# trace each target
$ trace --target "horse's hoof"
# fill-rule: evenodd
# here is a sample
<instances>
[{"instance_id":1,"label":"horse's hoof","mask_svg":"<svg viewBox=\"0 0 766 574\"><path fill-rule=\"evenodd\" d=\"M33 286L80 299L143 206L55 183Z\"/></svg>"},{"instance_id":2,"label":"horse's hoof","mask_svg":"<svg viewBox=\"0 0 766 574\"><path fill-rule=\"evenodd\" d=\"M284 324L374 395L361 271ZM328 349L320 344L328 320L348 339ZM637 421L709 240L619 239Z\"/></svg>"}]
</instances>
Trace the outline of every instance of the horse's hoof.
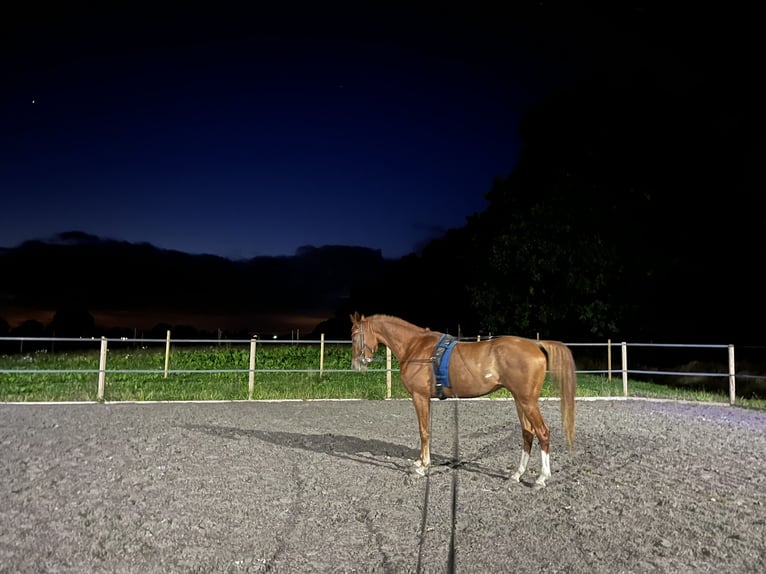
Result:
<instances>
[{"instance_id":1,"label":"horse's hoof","mask_svg":"<svg viewBox=\"0 0 766 574\"><path fill-rule=\"evenodd\" d=\"M522 474L517 472L512 475L511 474L510 480L514 482L520 482L521 475Z\"/></svg>"},{"instance_id":2,"label":"horse's hoof","mask_svg":"<svg viewBox=\"0 0 766 574\"><path fill-rule=\"evenodd\" d=\"M545 481L543 481L537 480L539 481L535 481L533 488L534 490L538 490L542 489L546 487L546 485Z\"/></svg>"},{"instance_id":3,"label":"horse's hoof","mask_svg":"<svg viewBox=\"0 0 766 574\"><path fill-rule=\"evenodd\" d=\"M419 460L414 463L415 471L415 473L419 475L420 476L425 476L428 468L427 466L424 466Z\"/></svg>"}]
</instances>

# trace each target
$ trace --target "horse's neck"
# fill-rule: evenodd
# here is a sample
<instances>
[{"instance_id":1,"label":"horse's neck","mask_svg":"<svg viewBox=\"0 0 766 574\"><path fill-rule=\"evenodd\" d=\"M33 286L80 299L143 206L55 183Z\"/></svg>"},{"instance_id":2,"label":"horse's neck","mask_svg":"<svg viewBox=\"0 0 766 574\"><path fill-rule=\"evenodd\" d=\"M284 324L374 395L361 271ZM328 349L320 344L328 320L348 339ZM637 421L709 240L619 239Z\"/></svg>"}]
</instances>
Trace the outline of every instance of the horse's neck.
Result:
<instances>
[{"instance_id":1,"label":"horse's neck","mask_svg":"<svg viewBox=\"0 0 766 574\"><path fill-rule=\"evenodd\" d=\"M404 359L407 351L407 346L413 336L421 333L424 330L403 320L385 316L383 317L375 317L372 325L377 338L378 342L386 345L396 357L400 361Z\"/></svg>"}]
</instances>

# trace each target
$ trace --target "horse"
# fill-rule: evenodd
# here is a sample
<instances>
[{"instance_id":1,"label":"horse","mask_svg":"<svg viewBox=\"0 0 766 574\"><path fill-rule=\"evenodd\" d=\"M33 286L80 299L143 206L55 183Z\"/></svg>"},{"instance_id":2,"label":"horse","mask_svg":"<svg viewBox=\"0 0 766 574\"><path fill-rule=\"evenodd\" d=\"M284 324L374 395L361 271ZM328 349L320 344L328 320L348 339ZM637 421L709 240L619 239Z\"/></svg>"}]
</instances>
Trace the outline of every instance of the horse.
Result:
<instances>
[{"instance_id":1,"label":"horse","mask_svg":"<svg viewBox=\"0 0 766 574\"><path fill-rule=\"evenodd\" d=\"M414 325L398 317L379 314L366 317L356 312L351 316L352 366L355 371L366 371L379 345L386 345L399 362L401 382L411 396L418 423L420 438L420 457L414 462L416 474L424 476L431 465L430 450L430 400L436 398L474 398L489 394L504 387L513 397L521 428L523 446L519 465L510 478L517 483L526 471L534 439L537 437L541 453L541 471L535 482L535 488L543 488L550 477L550 431L539 410L539 396L548 369L555 388L559 391L563 430L570 453L574 444L576 372L575 363L569 348L560 341L534 340L513 336L503 336L476 342L453 341L446 371L448 378L446 384L440 384L435 362L444 334Z\"/></svg>"}]
</instances>

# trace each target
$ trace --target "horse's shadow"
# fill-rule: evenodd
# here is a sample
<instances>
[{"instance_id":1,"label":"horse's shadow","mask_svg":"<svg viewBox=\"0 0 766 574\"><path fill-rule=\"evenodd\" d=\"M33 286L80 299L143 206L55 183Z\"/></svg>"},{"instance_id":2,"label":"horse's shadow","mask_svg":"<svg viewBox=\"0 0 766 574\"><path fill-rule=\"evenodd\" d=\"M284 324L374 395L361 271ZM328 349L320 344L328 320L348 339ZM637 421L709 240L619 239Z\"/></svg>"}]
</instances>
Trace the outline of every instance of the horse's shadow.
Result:
<instances>
[{"instance_id":1,"label":"horse's shadow","mask_svg":"<svg viewBox=\"0 0 766 574\"><path fill-rule=\"evenodd\" d=\"M182 427L195 432L200 432L213 436L232 440L247 439L255 439L282 447L301 449L373 466L389 468L409 474L413 472L413 462L419 455L419 450L376 439L363 439L358 437L328 433L322 434L310 434L279 431L270 431L211 425L188 424ZM507 474L471 461L462 461L432 453L432 465L431 472L442 472L450 468L455 468L496 478L507 479Z\"/></svg>"}]
</instances>

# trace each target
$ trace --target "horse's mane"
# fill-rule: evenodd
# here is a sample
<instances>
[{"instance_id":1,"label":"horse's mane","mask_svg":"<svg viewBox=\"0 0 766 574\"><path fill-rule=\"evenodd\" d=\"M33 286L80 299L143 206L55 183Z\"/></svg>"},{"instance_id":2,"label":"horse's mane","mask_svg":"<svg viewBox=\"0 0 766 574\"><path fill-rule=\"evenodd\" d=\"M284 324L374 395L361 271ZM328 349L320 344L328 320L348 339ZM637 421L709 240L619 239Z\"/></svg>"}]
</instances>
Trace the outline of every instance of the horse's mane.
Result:
<instances>
[{"instance_id":1,"label":"horse's mane","mask_svg":"<svg viewBox=\"0 0 766 574\"><path fill-rule=\"evenodd\" d=\"M406 327L411 328L425 332L430 332L430 329L418 326L405 320L398 317L393 316L385 314L378 314L367 317L368 320L384 320L395 323L402 327Z\"/></svg>"}]
</instances>

